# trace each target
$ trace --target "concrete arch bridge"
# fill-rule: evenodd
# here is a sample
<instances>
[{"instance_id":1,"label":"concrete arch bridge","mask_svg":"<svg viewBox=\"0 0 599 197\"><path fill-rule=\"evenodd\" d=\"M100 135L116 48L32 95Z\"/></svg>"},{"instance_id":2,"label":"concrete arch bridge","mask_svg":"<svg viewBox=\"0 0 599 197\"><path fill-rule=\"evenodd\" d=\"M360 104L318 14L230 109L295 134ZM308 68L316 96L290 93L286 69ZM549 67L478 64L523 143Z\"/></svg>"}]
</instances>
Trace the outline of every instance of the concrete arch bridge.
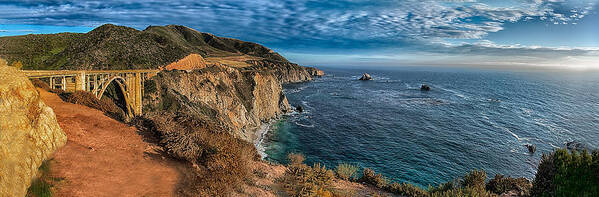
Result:
<instances>
[{"instance_id":1,"label":"concrete arch bridge","mask_svg":"<svg viewBox=\"0 0 599 197\"><path fill-rule=\"evenodd\" d=\"M142 115L142 99L144 91L144 81L157 74L160 70L23 70L22 72L31 79L43 79L49 82L51 88L61 89L68 92L73 92L78 90L91 92L100 100L110 84L114 82L123 94L126 107L126 112L130 118L137 115Z\"/></svg>"}]
</instances>

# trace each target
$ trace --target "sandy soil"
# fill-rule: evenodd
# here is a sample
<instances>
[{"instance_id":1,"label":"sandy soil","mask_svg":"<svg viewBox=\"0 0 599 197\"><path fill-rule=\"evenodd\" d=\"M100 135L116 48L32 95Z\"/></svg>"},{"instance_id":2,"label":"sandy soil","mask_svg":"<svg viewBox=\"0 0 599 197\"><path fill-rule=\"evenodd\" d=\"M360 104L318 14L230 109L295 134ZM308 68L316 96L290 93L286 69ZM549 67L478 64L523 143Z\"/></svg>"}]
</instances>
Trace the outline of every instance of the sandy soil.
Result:
<instances>
[{"instance_id":1,"label":"sandy soil","mask_svg":"<svg viewBox=\"0 0 599 197\"><path fill-rule=\"evenodd\" d=\"M40 90L41 95L46 104L53 108L60 126L67 135L68 139L67 144L55 153L51 165L53 177L64 178L56 186L55 196L175 196L175 190L184 164L167 158L160 154L160 147L145 142L135 128L119 122L106 116L100 111L79 105L63 102L57 95Z\"/></svg>"}]
</instances>

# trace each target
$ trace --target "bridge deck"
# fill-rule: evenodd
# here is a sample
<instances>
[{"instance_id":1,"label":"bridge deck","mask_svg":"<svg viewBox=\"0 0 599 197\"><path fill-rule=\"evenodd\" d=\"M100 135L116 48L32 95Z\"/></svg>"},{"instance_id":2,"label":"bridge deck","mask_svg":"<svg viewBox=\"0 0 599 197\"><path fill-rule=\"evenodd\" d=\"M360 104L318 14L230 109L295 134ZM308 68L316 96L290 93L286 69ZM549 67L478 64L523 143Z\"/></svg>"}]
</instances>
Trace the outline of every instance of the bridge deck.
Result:
<instances>
[{"instance_id":1,"label":"bridge deck","mask_svg":"<svg viewBox=\"0 0 599 197\"><path fill-rule=\"evenodd\" d=\"M108 74L131 73L157 73L161 70L153 69L139 69L137 70L22 70L22 71L27 77L34 78L42 78L56 76L73 76L84 73L87 74Z\"/></svg>"}]
</instances>

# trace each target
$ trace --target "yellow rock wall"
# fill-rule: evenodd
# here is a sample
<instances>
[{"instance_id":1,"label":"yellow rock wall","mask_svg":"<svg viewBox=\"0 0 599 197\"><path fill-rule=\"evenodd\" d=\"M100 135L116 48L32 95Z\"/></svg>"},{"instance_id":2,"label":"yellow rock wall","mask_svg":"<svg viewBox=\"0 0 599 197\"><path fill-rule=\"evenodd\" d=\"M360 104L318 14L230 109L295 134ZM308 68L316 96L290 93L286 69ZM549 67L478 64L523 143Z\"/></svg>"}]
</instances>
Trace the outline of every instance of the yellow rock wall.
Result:
<instances>
[{"instance_id":1,"label":"yellow rock wall","mask_svg":"<svg viewBox=\"0 0 599 197\"><path fill-rule=\"evenodd\" d=\"M65 144L67 139L58 124L53 110L45 104L40 98L39 94L30 81L23 75L13 67L8 67L3 60L0 59L0 196L25 196L31 181L36 175L39 167L45 159L48 159L54 151Z\"/></svg>"}]
</instances>

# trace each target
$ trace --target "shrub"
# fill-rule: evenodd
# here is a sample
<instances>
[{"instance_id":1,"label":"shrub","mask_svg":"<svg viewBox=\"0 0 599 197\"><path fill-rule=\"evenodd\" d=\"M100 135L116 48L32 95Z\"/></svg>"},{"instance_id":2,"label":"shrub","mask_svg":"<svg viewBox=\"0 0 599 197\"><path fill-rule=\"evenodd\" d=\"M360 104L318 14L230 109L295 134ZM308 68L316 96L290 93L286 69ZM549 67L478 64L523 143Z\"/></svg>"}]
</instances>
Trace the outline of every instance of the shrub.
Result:
<instances>
[{"instance_id":1,"label":"shrub","mask_svg":"<svg viewBox=\"0 0 599 197\"><path fill-rule=\"evenodd\" d=\"M125 119L124 111L116 105L111 99L107 98L97 99L95 95L90 92L85 91L65 92L60 90L59 96L65 101L76 104L84 105L92 108L97 109L103 112L107 115L113 118L121 121Z\"/></svg>"},{"instance_id":2,"label":"shrub","mask_svg":"<svg viewBox=\"0 0 599 197\"><path fill-rule=\"evenodd\" d=\"M21 70L23 66L22 62L20 61L16 61L12 63L11 66L17 68L19 70Z\"/></svg>"},{"instance_id":3,"label":"shrub","mask_svg":"<svg viewBox=\"0 0 599 197\"><path fill-rule=\"evenodd\" d=\"M429 196L436 197L451 197L458 196L458 197L465 196L463 197L478 196L482 197L489 196L495 196L497 195L485 190L486 172L482 170L473 170L464 176L462 180L460 178L441 184L437 187L429 187Z\"/></svg>"},{"instance_id":4,"label":"shrub","mask_svg":"<svg viewBox=\"0 0 599 197\"><path fill-rule=\"evenodd\" d=\"M39 79L31 79L32 84L36 87L42 89L46 91L50 91L51 87L45 82Z\"/></svg>"},{"instance_id":5,"label":"shrub","mask_svg":"<svg viewBox=\"0 0 599 197\"><path fill-rule=\"evenodd\" d=\"M52 189L56 183L62 180L61 178L56 178L51 176L51 160L47 160L42 162L42 163L38 169L38 176L33 179L30 186L27 191L27 197L51 197L53 193Z\"/></svg>"},{"instance_id":6,"label":"shrub","mask_svg":"<svg viewBox=\"0 0 599 197\"><path fill-rule=\"evenodd\" d=\"M535 178L531 193L534 196L599 196L599 152L595 151L590 155L587 150L570 152L565 149L559 149L549 155L543 155Z\"/></svg>"},{"instance_id":7,"label":"shrub","mask_svg":"<svg viewBox=\"0 0 599 197\"><path fill-rule=\"evenodd\" d=\"M516 191L522 196L529 196L532 185L528 179L524 178L517 178L505 177L502 175L497 175L486 184L486 190L498 194L502 194L506 192L512 191Z\"/></svg>"},{"instance_id":8,"label":"shrub","mask_svg":"<svg viewBox=\"0 0 599 197\"><path fill-rule=\"evenodd\" d=\"M388 186L387 190L392 193L401 195L405 196L416 197L424 197L428 196L428 192L414 185L406 183L393 183Z\"/></svg>"},{"instance_id":9,"label":"shrub","mask_svg":"<svg viewBox=\"0 0 599 197\"><path fill-rule=\"evenodd\" d=\"M290 196L330 196L334 195L330 191L331 186L334 179L334 173L323 165L316 163L312 168L298 161L303 161L303 155L293 153L288 155L290 162L287 170L281 181L286 193Z\"/></svg>"},{"instance_id":10,"label":"shrub","mask_svg":"<svg viewBox=\"0 0 599 197\"><path fill-rule=\"evenodd\" d=\"M153 116L144 118L138 117L132 122L142 132L153 135L159 139L159 144L165 149L166 153L175 158L187 161L191 164L186 173L185 179L179 187L179 195L186 196L228 196L248 181L254 178L251 168L252 163L260 158L256 150L252 144L236 138L221 127L215 125L196 116L185 114L160 113Z\"/></svg>"},{"instance_id":11,"label":"shrub","mask_svg":"<svg viewBox=\"0 0 599 197\"><path fill-rule=\"evenodd\" d=\"M442 192L430 193L429 197L492 197L497 196L497 195L490 192L483 190L485 189L481 190L471 187L468 187L464 188L457 188L450 190L444 191Z\"/></svg>"},{"instance_id":12,"label":"shrub","mask_svg":"<svg viewBox=\"0 0 599 197\"><path fill-rule=\"evenodd\" d=\"M335 170L337 174L338 177L344 180L349 180L349 179L354 177L356 174L358 170L358 167L354 165L343 163L342 163L338 165Z\"/></svg>"},{"instance_id":13,"label":"shrub","mask_svg":"<svg viewBox=\"0 0 599 197\"><path fill-rule=\"evenodd\" d=\"M460 183L459 185L460 180L459 179L455 179L455 180L440 184L439 186L435 187L429 186L428 191L431 193L438 193L452 190L460 188Z\"/></svg>"},{"instance_id":14,"label":"shrub","mask_svg":"<svg viewBox=\"0 0 599 197\"><path fill-rule=\"evenodd\" d=\"M302 165L305 159L303 155L299 153L289 153L287 156L288 161L290 166L297 166Z\"/></svg>"},{"instance_id":15,"label":"shrub","mask_svg":"<svg viewBox=\"0 0 599 197\"><path fill-rule=\"evenodd\" d=\"M485 171L481 170L472 170L466 175L464 177L462 184L463 187L469 187L474 188L480 190L484 190L485 188L485 183L487 176Z\"/></svg>"},{"instance_id":16,"label":"shrub","mask_svg":"<svg viewBox=\"0 0 599 197\"><path fill-rule=\"evenodd\" d=\"M363 174L359 181L362 182L373 185L378 188L384 188L389 184L389 180L381 174L376 174L372 169L366 168L363 170Z\"/></svg>"}]
</instances>

